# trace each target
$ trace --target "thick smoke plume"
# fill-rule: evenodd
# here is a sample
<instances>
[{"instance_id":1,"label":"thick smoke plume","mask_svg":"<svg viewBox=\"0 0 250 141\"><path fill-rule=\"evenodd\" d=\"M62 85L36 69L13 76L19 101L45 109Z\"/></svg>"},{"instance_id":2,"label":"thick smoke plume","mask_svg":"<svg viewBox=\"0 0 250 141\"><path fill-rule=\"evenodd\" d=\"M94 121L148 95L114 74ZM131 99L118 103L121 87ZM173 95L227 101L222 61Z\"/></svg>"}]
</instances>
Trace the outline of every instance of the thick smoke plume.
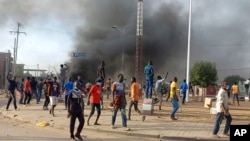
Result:
<instances>
[{"instance_id":1,"label":"thick smoke plume","mask_svg":"<svg viewBox=\"0 0 250 141\"><path fill-rule=\"evenodd\" d=\"M88 56L86 59L78 59L74 58L71 61L74 69L73 72L78 73L82 71L87 78L96 78L96 69L102 59L106 62L106 68L108 77L116 78L117 74L121 72L122 63L121 58L122 50L125 49L125 77L129 78L129 77L134 76L135 68L136 28L135 30L136 22L137 3L135 1L109 0L102 1L94 0L89 3L91 6L85 8L86 25L82 28L78 29L76 49L77 52L86 52ZM148 60L153 60L156 74L164 74L168 71L172 73L185 75L185 58L186 54L184 49L186 45L187 35L187 16L185 13L181 15L182 7L178 4L173 3L170 5L166 3L157 8L153 9L153 2L148 0L144 0L144 25L143 48L143 65L146 65ZM117 30L110 28L114 25L125 26L125 34L122 34ZM178 9L180 13L175 11Z\"/></svg>"},{"instance_id":2,"label":"thick smoke plume","mask_svg":"<svg viewBox=\"0 0 250 141\"><path fill-rule=\"evenodd\" d=\"M75 32L73 52L83 52L87 54L87 58L73 58L69 61L71 64L71 71L72 75L83 75L84 79L89 79L94 80L96 76L96 69L102 59L106 62L107 77L116 78L117 74L121 72L121 60L122 48L125 48L125 77L128 78L134 75L136 38L136 16L137 4L136 0L42 0L27 0L24 2L20 0L0 0L0 22L9 21L19 21L29 23L45 22L52 19L62 22L69 29L73 29ZM227 75L238 74L246 78L249 77L249 40L249 32L248 28L250 24L249 18L247 18L249 13L250 1L246 0L215 0L209 1L193 0L192 18L191 57L190 68L198 60L208 60L216 63L219 71L219 78L222 79ZM179 0L144 0L144 25L143 48L143 65L146 65L148 60L153 60L156 73L156 75L164 75L168 70L171 80L174 75L182 79L186 76L186 61L188 26L188 13L189 1ZM126 26L126 33L123 35L118 31L110 27L115 25Z\"/></svg>"}]
</instances>

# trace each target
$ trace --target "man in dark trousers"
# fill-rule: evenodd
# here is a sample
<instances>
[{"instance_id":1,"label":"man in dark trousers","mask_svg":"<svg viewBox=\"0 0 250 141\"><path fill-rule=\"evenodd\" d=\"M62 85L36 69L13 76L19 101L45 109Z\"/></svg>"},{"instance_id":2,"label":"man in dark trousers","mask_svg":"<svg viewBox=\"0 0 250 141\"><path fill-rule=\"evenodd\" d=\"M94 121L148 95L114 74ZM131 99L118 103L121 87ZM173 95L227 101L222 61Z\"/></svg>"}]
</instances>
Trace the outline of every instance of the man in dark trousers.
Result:
<instances>
[{"instance_id":1,"label":"man in dark trousers","mask_svg":"<svg viewBox=\"0 0 250 141\"><path fill-rule=\"evenodd\" d=\"M7 111L12 100L13 98L13 102L15 110L17 110L16 99L15 95L15 91L16 89L20 92L17 86L16 79L16 78L14 75L12 79L8 78L10 77L10 70L7 75L7 79L9 83L9 89L8 89L10 93L9 99L6 107L6 111Z\"/></svg>"},{"instance_id":2,"label":"man in dark trousers","mask_svg":"<svg viewBox=\"0 0 250 141\"><path fill-rule=\"evenodd\" d=\"M76 140L75 139L75 137L79 139L77 140L82 140L84 139L80 135L84 125L85 120L84 117L84 103L81 88L79 81L76 81L75 84L75 88L69 93L68 100L68 105L67 103L68 109L68 119L70 116L70 137L72 141ZM76 118L78 118L79 122L79 126L78 126L76 134L74 136L74 130Z\"/></svg>"}]
</instances>

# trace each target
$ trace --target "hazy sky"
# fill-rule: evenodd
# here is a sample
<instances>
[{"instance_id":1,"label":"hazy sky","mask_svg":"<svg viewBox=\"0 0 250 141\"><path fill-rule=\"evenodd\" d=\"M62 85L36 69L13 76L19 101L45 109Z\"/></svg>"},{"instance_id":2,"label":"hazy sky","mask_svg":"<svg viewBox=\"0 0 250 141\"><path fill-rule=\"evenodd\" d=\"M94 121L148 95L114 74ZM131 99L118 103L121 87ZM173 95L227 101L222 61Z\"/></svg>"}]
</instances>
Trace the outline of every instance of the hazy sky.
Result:
<instances>
[{"instance_id":1,"label":"hazy sky","mask_svg":"<svg viewBox=\"0 0 250 141\"><path fill-rule=\"evenodd\" d=\"M114 37L119 35L112 30L107 32L114 32L110 35L102 31L109 26L107 20L112 20L112 17L126 17L128 21L113 19L122 23L131 24L130 19L134 14L127 14L127 17L122 14L131 12L125 10L136 8L136 0L123 0L123 8L116 7L117 12L113 12L107 7L120 5L121 0L113 1L113 4L109 3L113 0L102 0L101 4L97 6L98 0L24 0L0 0L0 34L1 44L0 51L5 53L8 49L13 53L13 44L15 35L11 35L8 31L14 31L18 28L16 22L20 22L25 26L19 30L26 32L28 35L20 34L19 39L18 57L17 62L25 64L25 68L36 68L38 63L40 69L48 69L48 66L54 67L58 70L60 64L65 62L71 60L71 53L80 45L85 45L94 46L99 44L116 45L116 42L110 41L109 37ZM249 28L250 22L248 18L250 6L250 0L193 0L192 44L191 45L191 66L197 60L206 60L216 62L220 78L233 74L238 74L246 78L250 77L249 50ZM165 38L158 40L148 38L148 44L159 42L164 45L166 41L173 41L166 46L169 50L176 49L172 57L166 58L166 64L170 64L171 68L179 70L171 73L177 75L181 78L185 77L186 63L187 32L189 0L155 0L154 3L150 0L145 0L145 17L145 21L155 20L159 20L159 22L144 23L146 31L145 40L149 37L154 37ZM135 36L135 31L130 31L132 36L127 36L124 42ZM86 43L81 43L81 39L87 39L92 39ZM155 51L159 54L153 56L161 56L166 57L159 51ZM106 10L114 15L105 15ZM161 74L166 73L160 69L157 73ZM99 36L94 36L94 32L98 32ZM162 20L164 16L170 20ZM98 29L96 26L104 25ZM149 28L155 30L149 32ZM150 44L145 50L149 49ZM127 57L129 60L129 51ZM172 27L171 31L168 27ZM88 37L85 33L89 33ZM156 64L157 68L160 65Z\"/></svg>"}]
</instances>

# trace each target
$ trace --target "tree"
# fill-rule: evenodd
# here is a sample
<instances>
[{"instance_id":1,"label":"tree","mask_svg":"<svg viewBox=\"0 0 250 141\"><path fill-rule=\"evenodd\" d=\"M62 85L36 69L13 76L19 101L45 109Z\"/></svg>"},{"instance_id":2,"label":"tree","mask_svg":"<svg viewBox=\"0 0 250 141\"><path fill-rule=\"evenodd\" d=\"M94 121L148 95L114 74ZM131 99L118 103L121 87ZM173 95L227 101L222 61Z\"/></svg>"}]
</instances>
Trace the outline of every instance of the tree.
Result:
<instances>
[{"instance_id":1,"label":"tree","mask_svg":"<svg viewBox=\"0 0 250 141\"><path fill-rule=\"evenodd\" d=\"M239 80L240 81L244 81L246 80L242 77L238 75L230 75L232 76L227 76L224 80L226 83L227 81L227 84L231 86L233 84L234 84L235 81L238 85Z\"/></svg>"},{"instance_id":2,"label":"tree","mask_svg":"<svg viewBox=\"0 0 250 141\"><path fill-rule=\"evenodd\" d=\"M201 87L206 87L210 85L216 84L216 82L218 79L217 73L216 64L208 61L200 61L196 62L190 72L191 78L191 80L192 84L197 85Z\"/></svg>"}]
</instances>

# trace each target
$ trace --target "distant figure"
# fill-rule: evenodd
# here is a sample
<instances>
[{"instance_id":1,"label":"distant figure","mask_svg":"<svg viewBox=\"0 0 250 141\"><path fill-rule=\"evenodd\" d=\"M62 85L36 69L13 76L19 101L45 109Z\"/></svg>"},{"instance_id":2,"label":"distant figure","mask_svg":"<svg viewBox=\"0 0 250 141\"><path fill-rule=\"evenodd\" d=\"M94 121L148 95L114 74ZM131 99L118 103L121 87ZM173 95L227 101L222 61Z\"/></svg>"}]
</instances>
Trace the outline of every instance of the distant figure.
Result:
<instances>
[{"instance_id":1,"label":"distant figure","mask_svg":"<svg viewBox=\"0 0 250 141\"><path fill-rule=\"evenodd\" d=\"M44 83L42 78L41 78L38 83L37 85L37 89L38 103L39 103L41 98L44 86Z\"/></svg>"},{"instance_id":2,"label":"distant figure","mask_svg":"<svg viewBox=\"0 0 250 141\"><path fill-rule=\"evenodd\" d=\"M189 90L189 94L190 92L193 96L194 94L194 92L193 87L191 82L190 81L188 86Z\"/></svg>"},{"instance_id":3,"label":"distant figure","mask_svg":"<svg viewBox=\"0 0 250 141\"><path fill-rule=\"evenodd\" d=\"M47 75L47 76L43 83L44 83L45 87L44 93L45 99L43 107L43 110L49 110L48 106L50 102L50 98L49 97L52 85L52 81L50 77L52 76Z\"/></svg>"},{"instance_id":4,"label":"distant figure","mask_svg":"<svg viewBox=\"0 0 250 141\"><path fill-rule=\"evenodd\" d=\"M245 81L245 85L246 95L248 95L250 82L250 78ZM249 98L249 100L250 100L250 99Z\"/></svg>"},{"instance_id":5,"label":"distant figure","mask_svg":"<svg viewBox=\"0 0 250 141\"><path fill-rule=\"evenodd\" d=\"M81 89L81 85L80 85L79 81L75 81L75 86L73 90L69 93L67 104L68 114L68 118L70 118L70 138L75 141L75 137L79 140L83 141L83 139L80 134L81 134L82 130L84 126L85 119L84 118L84 103ZM78 118L79 124L75 135L74 136L74 132L75 126L76 118Z\"/></svg>"},{"instance_id":6,"label":"distant figure","mask_svg":"<svg viewBox=\"0 0 250 141\"><path fill-rule=\"evenodd\" d=\"M89 79L85 86L87 93L88 93L92 85L91 81Z\"/></svg>"},{"instance_id":7,"label":"distant figure","mask_svg":"<svg viewBox=\"0 0 250 141\"><path fill-rule=\"evenodd\" d=\"M101 79L102 81L102 88L104 86L105 76L105 67L104 69L105 65L105 62L103 61L100 62L102 63L98 66L97 71L97 77Z\"/></svg>"},{"instance_id":8,"label":"distant figure","mask_svg":"<svg viewBox=\"0 0 250 141\"><path fill-rule=\"evenodd\" d=\"M20 90L20 95L19 104L23 104L24 98L25 97L24 94L24 78L22 78L19 86Z\"/></svg>"},{"instance_id":9,"label":"distant figure","mask_svg":"<svg viewBox=\"0 0 250 141\"><path fill-rule=\"evenodd\" d=\"M63 64L65 65L61 64L60 67L60 73L61 87L62 91L66 80L66 72L69 68L67 64Z\"/></svg>"},{"instance_id":10,"label":"distant figure","mask_svg":"<svg viewBox=\"0 0 250 141\"><path fill-rule=\"evenodd\" d=\"M231 91L233 95L233 106L235 103L235 98L237 100L238 106L240 105L239 102L239 96L240 90L239 92L239 87L236 82L232 85Z\"/></svg>"},{"instance_id":11,"label":"distant figure","mask_svg":"<svg viewBox=\"0 0 250 141\"><path fill-rule=\"evenodd\" d=\"M106 79L105 85L107 97L108 100L109 98L110 93L111 95L111 81L110 77L107 81Z\"/></svg>"},{"instance_id":12,"label":"distant figure","mask_svg":"<svg viewBox=\"0 0 250 141\"><path fill-rule=\"evenodd\" d=\"M67 105L68 97L70 93L74 88L74 83L73 83L71 78L69 78L67 82L66 82L64 86L65 100L65 108L66 110L68 106Z\"/></svg>"},{"instance_id":13,"label":"distant figure","mask_svg":"<svg viewBox=\"0 0 250 141\"><path fill-rule=\"evenodd\" d=\"M146 81L145 94L147 100L149 98L152 99L153 83L154 74L153 63L152 61L149 61L147 65L146 65L144 69L144 73L146 78Z\"/></svg>"},{"instance_id":14,"label":"distant figure","mask_svg":"<svg viewBox=\"0 0 250 141\"><path fill-rule=\"evenodd\" d=\"M30 105L31 95L31 91L30 93L31 89L30 82L30 77L27 77L24 83L24 89L25 95L24 104L25 106Z\"/></svg>"},{"instance_id":15,"label":"distant figure","mask_svg":"<svg viewBox=\"0 0 250 141\"><path fill-rule=\"evenodd\" d=\"M39 100L37 92L37 86L38 84L35 78L36 77L32 77L30 83L31 90L30 95L31 93L31 99L34 93L36 97L36 99L37 104L39 104Z\"/></svg>"},{"instance_id":16,"label":"distant figure","mask_svg":"<svg viewBox=\"0 0 250 141\"><path fill-rule=\"evenodd\" d=\"M227 136L229 136L229 132L231 123L232 122L232 118L229 112L229 101L226 89L226 82L222 82L220 90L218 91L216 105L216 109L217 115L215 119L216 119L213 131L213 137L215 138L219 138L221 137L217 135L218 132L223 119L225 118L226 119L226 123L223 134Z\"/></svg>"},{"instance_id":17,"label":"distant figure","mask_svg":"<svg viewBox=\"0 0 250 141\"><path fill-rule=\"evenodd\" d=\"M16 90L18 90L20 93L20 91L17 86L16 79L16 78L14 75L12 79L9 78L10 72L11 71L9 71L6 78L7 78L7 79L9 83L9 89L8 89L10 93L10 94L6 108L6 112L7 111L12 100L13 98L13 102L15 110L17 110L16 100L15 91Z\"/></svg>"},{"instance_id":18,"label":"distant figure","mask_svg":"<svg viewBox=\"0 0 250 141\"><path fill-rule=\"evenodd\" d=\"M185 104L186 97L187 89L188 91L188 86L186 82L186 80L185 78L181 84L180 89L182 96L182 104Z\"/></svg>"}]
</instances>

